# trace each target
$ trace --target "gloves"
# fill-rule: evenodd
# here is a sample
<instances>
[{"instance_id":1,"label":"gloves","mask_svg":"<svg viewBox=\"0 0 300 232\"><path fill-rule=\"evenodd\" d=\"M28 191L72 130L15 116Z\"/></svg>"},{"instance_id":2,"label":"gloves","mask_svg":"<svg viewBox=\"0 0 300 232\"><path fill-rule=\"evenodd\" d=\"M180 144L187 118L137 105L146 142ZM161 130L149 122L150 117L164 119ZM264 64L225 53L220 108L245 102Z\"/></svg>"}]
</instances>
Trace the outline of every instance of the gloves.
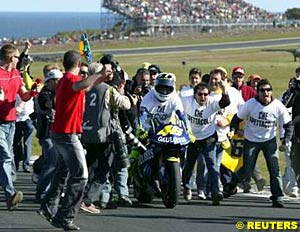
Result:
<instances>
[{"instance_id":1,"label":"gloves","mask_svg":"<svg viewBox=\"0 0 300 232\"><path fill-rule=\"evenodd\" d=\"M148 137L148 132L143 129L144 128L137 128L136 132L136 136L141 140L146 140Z\"/></svg>"},{"instance_id":2,"label":"gloves","mask_svg":"<svg viewBox=\"0 0 300 232\"><path fill-rule=\"evenodd\" d=\"M41 85L42 81L39 77L38 79L37 77L36 82L33 83L30 90L30 94L32 97L36 97L40 91L41 89Z\"/></svg>"},{"instance_id":3,"label":"gloves","mask_svg":"<svg viewBox=\"0 0 300 232\"><path fill-rule=\"evenodd\" d=\"M187 132L190 139L191 143L194 143L196 141L196 137L193 135L192 131L188 129Z\"/></svg>"}]
</instances>

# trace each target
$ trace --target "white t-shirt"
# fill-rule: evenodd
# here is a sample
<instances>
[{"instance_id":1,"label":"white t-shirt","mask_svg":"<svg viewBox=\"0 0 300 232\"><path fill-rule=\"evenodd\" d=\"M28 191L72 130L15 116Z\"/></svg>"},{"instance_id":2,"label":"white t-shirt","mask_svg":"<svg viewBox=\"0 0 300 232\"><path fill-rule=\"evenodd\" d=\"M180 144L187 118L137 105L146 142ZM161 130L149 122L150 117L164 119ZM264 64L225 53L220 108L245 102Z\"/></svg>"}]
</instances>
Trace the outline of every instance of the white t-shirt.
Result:
<instances>
[{"instance_id":1,"label":"white t-shirt","mask_svg":"<svg viewBox=\"0 0 300 232\"><path fill-rule=\"evenodd\" d=\"M246 125L244 131L244 135L247 140L254 142L264 142L273 139L276 135L276 125L278 121L281 124L285 124L291 121L291 117L288 112L286 108L279 100L275 99L269 104L265 106L263 105L254 98L252 98L246 102L238 111L237 116L241 119L247 118Z\"/></svg>"},{"instance_id":2,"label":"white t-shirt","mask_svg":"<svg viewBox=\"0 0 300 232\"><path fill-rule=\"evenodd\" d=\"M181 99L185 97L189 97L194 95L194 91L193 87L192 87L189 85L184 85L186 86L182 86L182 87L178 94L179 94L179 96Z\"/></svg>"},{"instance_id":3,"label":"white t-shirt","mask_svg":"<svg viewBox=\"0 0 300 232\"><path fill-rule=\"evenodd\" d=\"M220 110L218 114L217 115L216 120L221 120L222 118L226 118L229 114L233 115L237 113L238 109L244 104L244 101L241 94L237 89L233 87L229 87L228 89L228 93L230 101L230 105ZM227 134L230 130L230 126L229 125L225 127L222 127L216 126L216 128L218 136L218 141L223 142L221 141L227 140ZM218 100L220 100L222 96L221 92L220 94L212 92L210 95L211 96Z\"/></svg>"},{"instance_id":4,"label":"white t-shirt","mask_svg":"<svg viewBox=\"0 0 300 232\"><path fill-rule=\"evenodd\" d=\"M22 101L19 95L17 95L16 102L16 107L17 111L16 118L16 122L25 121L29 119L30 119L29 115L34 112L34 103L33 98L25 102Z\"/></svg>"},{"instance_id":5,"label":"white t-shirt","mask_svg":"<svg viewBox=\"0 0 300 232\"><path fill-rule=\"evenodd\" d=\"M209 97L207 104L203 106L200 106L193 96L189 96L191 97L184 97L182 101L186 115L190 125L192 131L197 140L202 140L214 134L216 130L215 119L218 110L220 110L219 101L219 100L214 99L216 98Z\"/></svg>"},{"instance_id":6,"label":"white t-shirt","mask_svg":"<svg viewBox=\"0 0 300 232\"><path fill-rule=\"evenodd\" d=\"M149 93L145 95L142 101L140 106L141 110L146 109L147 113L141 116L141 122L144 129L148 130L150 126L148 119L150 118L149 116L151 115L162 123L166 123L170 122L170 119L173 113L174 113L178 110L183 113L183 106L181 100L176 92L173 92L169 100L162 102L158 101L158 100L154 94L154 89L151 89Z\"/></svg>"}]
</instances>

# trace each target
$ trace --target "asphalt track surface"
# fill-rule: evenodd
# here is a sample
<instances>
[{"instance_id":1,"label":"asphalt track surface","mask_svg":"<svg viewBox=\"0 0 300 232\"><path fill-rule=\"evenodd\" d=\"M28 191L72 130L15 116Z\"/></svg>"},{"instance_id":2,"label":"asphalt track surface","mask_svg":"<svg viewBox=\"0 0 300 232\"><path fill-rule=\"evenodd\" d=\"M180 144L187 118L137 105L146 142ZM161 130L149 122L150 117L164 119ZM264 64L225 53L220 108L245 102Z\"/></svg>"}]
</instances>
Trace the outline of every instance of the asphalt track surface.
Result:
<instances>
[{"instance_id":1,"label":"asphalt track surface","mask_svg":"<svg viewBox=\"0 0 300 232\"><path fill-rule=\"evenodd\" d=\"M157 47L141 48L119 49L107 49L101 50L93 49L93 53L101 52L104 53L110 53L114 55L135 55L148 54L171 53L194 52L216 51L225 50L243 49L254 48L266 48L282 46L287 45L291 45L296 46L300 44L300 37L295 38L274 39L266 40L261 40L238 42L231 42L225 43L207 44L185 45L180 46L180 45L173 46ZM63 55L65 51L60 52L56 52L40 53L32 53L32 56L58 56Z\"/></svg>"},{"instance_id":2,"label":"asphalt track surface","mask_svg":"<svg viewBox=\"0 0 300 232\"><path fill-rule=\"evenodd\" d=\"M135 206L128 208L119 208L111 210L102 210L100 215L93 215L80 210L75 220L76 224L80 226L82 231L88 232L92 231L111 232L129 231L130 232L183 232L187 231L194 232L198 231L219 232L232 232L237 231L236 226L237 222L249 223L254 221L261 222L294 222L298 223L300 229L300 218L299 214L300 206L300 199L285 198L285 208L272 208L269 199L270 194L267 186L262 193L252 193L248 194L240 193L222 201L220 206L212 206L211 201L205 200L198 200L194 192L193 200L190 202L186 202L181 195L179 204L173 209L166 209L162 203L161 199L154 199L153 203L149 204L138 204L136 200L131 196ZM24 192L24 200L19 206L17 210L12 212L7 211L4 201L3 191L0 192L0 232L53 231L63 231L53 227L36 213L39 205L34 202L35 185L31 181L31 176L20 171L15 185L17 189ZM294 230L276 230L279 231L296 231ZM256 191L254 186L253 191ZM245 229L242 231L249 231Z\"/></svg>"},{"instance_id":3,"label":"asphalt track surface","mask_svg":"<svg viewBox=\"0 0 300 232\"><path fill-rule=\"evenodd\" d=\"M140 204L131 196L134 206L130 208L120 208L112 210L102 210L100 215L91 215L80 210L74 222L81 227L81 231L88 232L92 231L113 232L127 231L134 232L183 232L187 231L194 232L218 232L230 232L239 231L236 227L236 223L243 222L245 227L242 231L248 231L247 224L254 221L258 222L272 222L285 223L295 222L299 225L296 230L291 230L281 227L277 230L273 229L269 231L300 231L300 218L299 214L300 206L300 198L294 199L285 196L285 208L272 208L269 199L270 193L268 187L261 193L251 193L249 194L239 193L221 202L221 206L212 206L210 201L204 200L198 200L194 193L192 202L186 202L181 196L179 204L173 209L166 209L162 203L161 199L154 199L153 203L149 204ZM17 180L15 184L16 188L24 193L24 200L16 211L11 212L7 211L4 199L3 191L0 191L0 232L49 231L63 231L53 227L44 219L39 216L36 211L40 206L34 202L35 185L32 183L30 174L19 172ZM238 49L254 47L260 47L299 44L300 38L292 38L294 39L273 40L250 42L207 45L198 45L143 49L113 50L107 50L104 52L116 55L144 54L149 53L195 51L202 51L226 49ZM56 55L64 53L50 53Z\"/></svg>"}]
</instances>

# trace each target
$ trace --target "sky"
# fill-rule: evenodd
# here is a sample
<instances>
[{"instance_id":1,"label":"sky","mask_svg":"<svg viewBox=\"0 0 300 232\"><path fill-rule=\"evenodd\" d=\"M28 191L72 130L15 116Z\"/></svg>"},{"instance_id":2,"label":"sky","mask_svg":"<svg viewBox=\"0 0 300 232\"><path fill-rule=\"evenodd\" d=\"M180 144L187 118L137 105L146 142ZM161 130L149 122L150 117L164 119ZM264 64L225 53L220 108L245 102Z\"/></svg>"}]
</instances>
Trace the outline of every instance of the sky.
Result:
<instances>
[{"instance_id":1,"label":"sky","mask_svg":"<svg viewBox=\"0 0 300 232\"><path fill-rule=\"evenodd\" d=\"M37 12L95 12L99 12L100 6L100 0L5 0L1 2L1 7L0 11ZM285 12L289 8L300 8L300 0L243 0L271 12Z\"/></svg>"}]
</instances>

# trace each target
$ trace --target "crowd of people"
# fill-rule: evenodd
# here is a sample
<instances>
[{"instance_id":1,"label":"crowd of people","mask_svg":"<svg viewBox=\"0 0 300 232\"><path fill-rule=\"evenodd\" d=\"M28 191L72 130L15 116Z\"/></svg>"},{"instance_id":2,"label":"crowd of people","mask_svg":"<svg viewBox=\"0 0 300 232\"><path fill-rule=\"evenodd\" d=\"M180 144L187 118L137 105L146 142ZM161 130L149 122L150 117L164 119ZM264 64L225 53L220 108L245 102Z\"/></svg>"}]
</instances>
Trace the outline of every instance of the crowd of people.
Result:
<instances>
[{"instance_id":1,"label":"crowd of people","mask_svg":"<svg viewBox=\"0 0 300 232\"><path fill-rule=\"evenodd\" d=\"M177 24L198 23L202 20L220 20L221 22L232 21L238 22L246 20L254 22L258 20L271 20L280 16L280 14L274 14L241 0L207 0L185 1L174 1L176 0L168 1L164 0L160 1L154 1L150 0L146 1L135 1L129 0L125 1L121 0L116 1L106 0L104 2L104 6L110 9L112 9L134 18L142 19L146 22L155 24L170 23Z\"/></svg>"},{"instance_id":2,"label":"crowd of people","mask_svg":"<svg viewBox=\"0 0 300 232\"><path fill-rule=\"evenodd\" d=\"M21 54L13 44L5 44L0 48L0 183L4 190L8 210L13 211L23 199L23 192L15 190L14 183L21 160L24 172L33 172L34 180L36 184L36 202L40 204L38 214L48 220L52 226L66 230L81 230L74 222L79 209L92 214L100 214L102 209L133 206L129 194L129 176L130 156L136 145L129 142L128 134L132 133L142 142L148 142L151 125L150 118L167 124L175 113L182 120L192 141L186 147L185 155L181 157L183 196L186 201L192 201L195 184L198 199L211 201L214 206L220 205L222 200L236 193L239 187L248 193L252 187L250 183L252 177L255 182L257 191L262 191L267 182L256 164L258 154L262 151L267 163L267 167L270 178L272 207L284 207L284 194L293 197L298 197L299 155L299 123L300 68L296 69L295 76L291 79L287 90L279 101L272 94L272 83L258 74L250 74L248 80L243 66L233 67L231 75L223 66L214 68L204 76L199 68L191 68L188 74L188 83L176 90L176 76L172 73L162 72L158 64L143 63L131 80L111 54L106 54L97 62L87 64L83 62L79 52L71 50L66 52L63 57L63 70L56 64L48 64L43 67L44 78L43 82L30 76L30 68L32 61L29 54L30 42L26 42L25 47ZM42 149L42 154L31 170L28 163L34 129ZM280 131L280 141L279 150L286 153L285 179L280 175L279 156L276 134L278 124ZM146 160L140 171L152 174L145 169L151 169L151 163ZM159 152L154 145L147 149L147 154ZM20 142L23 135L24 149Z\"/></svg>"},{"instance_id":3,"label":"crowd of people","mask_svg":"<svg viewBox=\"0 0 300 232\"><path fill-rule=\"evenodd\" d=\"M90 41L108 40L115 39L124 39L137 34L141 36L149 35L148 32L141 32L145 27L145 25L162 25L160 26L171 24L198 24L202 22L215 23L217 24L230 22L233 23L241 23L245 22L249 23L262 22L271 22L280 21L284 18L282 14L276 13L272 13L241 0L209 0L185 1L168 1L164 0L158 1L146 0L148 1L116 0L105 0L103 3L103 7L127 16L130 19L140 19L144 23L135 26L143 29L138 29L135 34L132 30L131 26L126 24L127 19L120 22L119 21L121 34L113 28L108 28L97 32L97 31L92 32L89 37ZM69 37L61 36L59 34L46 38L32 38L30 42L34 45L77 43L81 37L71 33ZM11 42L12 38L0 38L0 44ZM17 40L13 39L18 45L22 45L25 41L25 39Z\"/></svg>"}]
</instances>

